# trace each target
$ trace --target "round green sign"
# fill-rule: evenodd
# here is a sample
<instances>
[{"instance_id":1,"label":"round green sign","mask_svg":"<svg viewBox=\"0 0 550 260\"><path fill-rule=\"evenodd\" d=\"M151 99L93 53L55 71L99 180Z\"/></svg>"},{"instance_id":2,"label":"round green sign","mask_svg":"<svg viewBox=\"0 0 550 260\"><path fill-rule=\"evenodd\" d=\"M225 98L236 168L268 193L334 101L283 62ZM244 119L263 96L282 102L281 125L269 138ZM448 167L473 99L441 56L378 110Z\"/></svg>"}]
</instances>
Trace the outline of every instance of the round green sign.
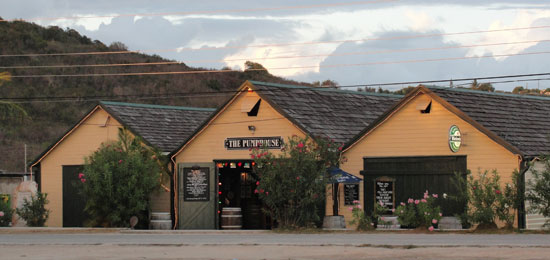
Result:
<instances>
[{"instance_id":1,"label":"round green sign","mask_svg":"<svg viewBox=\"0 0 550 260\"><path fill-rule=\"evenodd\" d=\"M451 151L456 153L460 149L461 143L461 134L460 130L456 125L452 125L449 130L449 146L451 150Z\"/></svg>"}]
</instances>

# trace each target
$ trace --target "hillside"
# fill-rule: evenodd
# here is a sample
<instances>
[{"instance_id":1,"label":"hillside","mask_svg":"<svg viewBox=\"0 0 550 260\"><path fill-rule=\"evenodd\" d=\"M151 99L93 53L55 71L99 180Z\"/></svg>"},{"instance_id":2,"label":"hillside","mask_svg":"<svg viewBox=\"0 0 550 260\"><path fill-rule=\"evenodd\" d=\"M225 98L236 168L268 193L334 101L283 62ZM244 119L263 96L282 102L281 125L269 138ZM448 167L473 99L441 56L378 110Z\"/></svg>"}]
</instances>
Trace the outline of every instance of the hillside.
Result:
<instances>
[{"instance_id":1,"label":"hillside","mask_svg":"<svg viewBox=\"0 0 550 260\"><path fill-rule=\"evenodd\" d=\"M21 105L31 117L22 121L14 118L0 120L0 169L10 171L24 171L24 143L28 146L28 161L30 161L75 123L100 100L113 100L127 102L206 107L215 107L219 105L246 80L254 80L305 85L308 84L289 81L262 71L167 75L75 77L53 77L15 78L0 85L0 98L23 98ZM124 50L124 44L119 43L108 46L99 41L90 39L71 29L64 30L58 27L44 27L30 23L18 21L0 23L0 55L17 54L94 52L117 51ZM156 55L148 55L136 53L97 55L43 56L0 56L0 66L31 66L83 64L110 64L152 62L164 62L169 61ZM0 68L0 72L8 72L13 75L70 74L92 74L206 70L202 68L192 68L180 63L169 65L111 67L93 67L5 69ZM90 101L70 102L58 102L60 97L91 97L97 97ZM201 92L224 93L219 95L174 96L174 93ZM25 98L48 97L41 101L29 102ZM150 99L142 95L164 95L163 98ZM129 96L122 99L108 96Z\"/></svg>"}]
</instances>

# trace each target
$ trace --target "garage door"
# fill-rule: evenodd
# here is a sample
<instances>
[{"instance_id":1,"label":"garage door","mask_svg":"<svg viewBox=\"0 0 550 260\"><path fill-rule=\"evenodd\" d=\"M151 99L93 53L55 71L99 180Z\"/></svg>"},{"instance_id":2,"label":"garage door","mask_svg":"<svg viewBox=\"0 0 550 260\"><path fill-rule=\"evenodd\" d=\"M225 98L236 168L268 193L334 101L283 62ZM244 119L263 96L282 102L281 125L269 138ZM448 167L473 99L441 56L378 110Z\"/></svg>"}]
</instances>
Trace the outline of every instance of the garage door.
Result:
<instances>
[{"instance_id":1,"label":"garage door","mask_svg":"<svg viewBox=\"0 0 550 260\"><path fill-rule=\"evenodd\" d=\"M466 160L466 156L434 156L430 157L388 157L376 158L368 157L364 158L364 169L361 173L364 177L364 193L365 209L367 213L372 212L374 206L376 194L380 195L380 187L376 188L382 184L386 184L385 192L391 195L396 206L401 202L405 202L410 198L421 198L427 189L431 194L435 193L441 195L445 193L449 195L454 195L457 191L452 182L453 177L455 173L461 173L464 179L467 169ZM444 215L449 216L461 213L464 208L464 203L459 203L449 199L441 199L437 200L442 209Z\"/></svg>"}]
</instances>

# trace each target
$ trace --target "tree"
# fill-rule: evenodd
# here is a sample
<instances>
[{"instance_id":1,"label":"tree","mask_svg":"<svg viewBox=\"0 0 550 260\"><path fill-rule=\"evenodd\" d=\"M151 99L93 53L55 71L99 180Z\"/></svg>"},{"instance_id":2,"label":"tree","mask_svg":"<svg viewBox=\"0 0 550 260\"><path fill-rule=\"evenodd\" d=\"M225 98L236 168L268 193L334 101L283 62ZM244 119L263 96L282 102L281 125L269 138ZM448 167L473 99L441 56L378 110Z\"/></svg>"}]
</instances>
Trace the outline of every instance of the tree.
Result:
<instances>
[{"instance_id":1,"label":"tree","mask_svg":"<svg viewBox=\"0 0 550 260\"><path fill-rule=\"evenodd\" d=\"M528 210L533 213L540 214L546 217L550 217L550 158L546 157L541 160L542 163L544 163L544 170L540 172L532 168L533 179L528 181L527 186L526 198L530 201L530 206ZM546 221L545 225L550 225L550 221Z\"/></svg>"},{"instance_id":2,"label":"tree","mask_svg":"<svg viewBox=\"0 0 550 260\"><path fill-rule=\"evenodd\" d=\"M24 119L29 117L27 113L20 105L13 103L4 101L0 101L0 120L15 119ZM7 72L1 72L0 75L0 87L5 82L11 81L11 75Z\"/></svg>"},{"instance_id":3,"label":"tree","mask_svg":"<svg viewBox=\"0 0 550 260\"><path fill-rule=\"evenodd\" d=\"M318 214L320 206L324 204L324 197L327 181L327 168L338 165L341 159L340 155L342 147L329 140L321 138L312 139L293 136L288 139L280 153L276 155L266 149L257 148L253 150L251 155L256 163L256 171L259 177L256 192L267 207L266 213L279 223L279 228L293 228L309 226L321 219Z\"/></svg>"},{"instance_id":4,"label":"tree","mask_svg":"<svg viewBox=\"0 0 550 260\"><path fill-rule=\"evenodd\" d=\"M312 85L315 87L323 87L327 88L330 87L334 88L338 88L339 84L335 81L328 79L323 81L322 82L318 81L313 82Z\"/></svg>"},{"instance_id":5,"label":"tree","mask_svg":"<svg viewBox=\"0 0 550 260\"><path fill-rule=\"evenodd\" d=\"M119 133L119 140L115 142L104 143L98 150L85 159L84 171L79 176L82 186L82 192L86 199L85 211L91 216L87 225L92 226L115 227L128 227L130 218L135 215L141 220L146 220L150 209L150 196L153 191L160 187L160 181L162 174L162 161L156 151L144 145L140 137L132 137L128 130L122 128Z\"/></svg>"},{"instance_id":6,"label":"tree","mask_svg":"<svg viewBox=\"0 0 550 260\"><path fill-rule=\"evenodd\" d=\"M478 90L482 91L493 92L495 91L495 89L492 85L491 83L478 83L476 79L474 79L474 80L472 83L470 88L474 90Z\"/></svg>"}]
</instances>

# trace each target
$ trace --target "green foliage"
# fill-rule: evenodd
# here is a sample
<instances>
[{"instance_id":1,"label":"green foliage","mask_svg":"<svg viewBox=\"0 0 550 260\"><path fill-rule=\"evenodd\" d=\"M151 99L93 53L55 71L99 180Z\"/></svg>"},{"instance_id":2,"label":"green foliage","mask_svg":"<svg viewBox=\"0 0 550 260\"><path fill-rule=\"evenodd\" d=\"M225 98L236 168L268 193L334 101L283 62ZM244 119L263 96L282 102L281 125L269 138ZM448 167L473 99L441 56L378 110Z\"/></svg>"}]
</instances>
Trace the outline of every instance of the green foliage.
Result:
<instances>
[{"instance_id":1,"label":"green foliage","mask_svg":"<svg viewBox=\"0 0 550 260\"><path fill-rule=\"evenodd\" d=\"M477 178L469 173L467 179L455 177L454 182L461 194L453 198L466 203L465 213L459 217L464 225L475 224L479 224L479 227L486 228L496 228L496 220L504 221L507 228L512 228L515 220L516 213L520 206L522 196L518 191L520 184L520 176L517 171L512 174L512 182L505 185L504 190L501 186L500 176L495 169L489 175L489 171L479 172Z\"/></svg>"},{"instance_id":2,"label":"green foliage","mask_svg":"<svg viewBox=\"0 0 550 260\"><path fill-rule=\"evenodd\" d=\"M127 130L121 129L119 133L119 141L115 143L105 143L96 151L85 160L84 170L80 177L82 185L82 192L86 199L85 210L90 218L87 225L92 226L115 227L128 227L131 216L137 216L141 223L146 222L150 208L150 194L159 187L159 181L162 171L156 152L143 145L140 138L132 138Z\"/></svg>"},{"instance_id":3,"label":"green foliage","mask_svg":"<svg viewBox=\"0 0 550 260\"><path fill-rule=\"evenodd\" d=\"M11 223L13 211L10 204L10 196L6 194L0 194L0 227L7 227Z\"/></svg>"},{"instance_id":4,"label":"green foliage","mask_svg":"<svg viewBox=\"0 0 550 260\"><path fill-rule=\"evenodd\" d=\"M432 194L431 196L427 190L424 194L422 199L417 199L409 198L407 203L401 202L399 206L395 209L394 213L398 216L398 220L402 227L414 228L421 227L435 227L439 222L442 216L442 213L440 207L434 205L436 200L440 196L437 194Z\"/></svg>"},{"instance_id":5,"label":"green foliage","mask_svg":"<svg viewBox=\"0 0 550 260\"><path fill-rule=\"evenodd\" d=\"M355 200L357 201L353 201L353 206L349 208L352 212L353 219L348 223L351 225L356 225L356 230L361 231L372 230L378 225L383 225L387 224L381 215L387 211L387 208L380 204L376 203L373 211L371 216L366 214L364 209L361 208L360 201Z\"/></svg>"},{"instance_id":6,"label":"green foliage","mask_svg":"<svg viewBox=\"0 0 550 260\"><path fill-rule=\"evenodd\" d=\"M25 199L21 208L16 209L16 213L24 220L27 222L27 226L34 227L43 227L49 216L50 211L44 207L50 202L47 199L47 194L39 192L37 194L31 197L31 201Z\"/></svg>"},{"instance_id":7,"label":"green foliage","mask_svg":"<svg viewBox=\"0 0 550 260\"><path fill-rule=\"evenodd\" d=\"M255 80L279 83L296 83L267 73L237 72L219 73L189 74L184 77L175 77L171 75L140 76L132 77L56 77L14 78L4 83L0 89L0 96L12 98L49 97L55 96L70 97L81 100L86 96L96 96L109 97L117 95L129 95L116 101L145 103L138 95L168 95L172 93L203 92L222 92L215 95L189 96L175 95L171 98L155 100L145 100L149 103L180 106L216 107L224 103L233 90L234 91L246 80ZM32 120L23 120L19 117L5 116L6 120L0 123L0 164L4 170L13 171L19 170L19 165L24 159L23 144L28 144L28 157L33 159L62 135L97 104L95 100L80 102L38 102L19 104ZM122 50L127 47L123 44L115 42L108 47L102 42L90 39L69 28L65 29L54 26L46 27L21 21L0 22L0 54L60 53L79 52L94 52ZM58 64L74 65L79 64L108 64L158 62L169 61L159 56L136 53L107 55L84 55L25 57L2 57L2 66L34 66ZM128 73L162 71L186 71L197 70L184 64L175 64L166 66L130 66L97 68L54 68L4 69L8 73L21 75L36 74L81 74ZM213 84L211 80L216 80L221 84Z\"/></svg>"},{"instance_id":8,"label":"green foliage","mask_svg":"<svg viewBox=\"0 0 550 260\"><path fill-rule=\"evenodd\" d=\"M530 203L529 211L533 213L540 214L548 218L550 217L550 158L545 156L541 161L544 165L544 170L540 172L534 169L531 169L533 175L533 179L528 182L526 197ZM550 221L546 221L545 225L550 225Z\"/></svg>"},{"instance_id":9,"label":"green foliage","mask_svg":"<svg viewBox=\"0 0 550 260\"><path fill-rule=\"evenodd\" d=\"M338 165L342 147L329 140L320 138L313 139L294 136L289 138L277 156L265 148L261 149L257 148L253 150L251 156L256 161L256 171L259 177L256 193L269 209L265 212L278 222L280 228L293 228L310 226L319 220L318 210L319 206L323 201L327 182L327 169L332 166Z\"/></svg>"}]
</instances>

